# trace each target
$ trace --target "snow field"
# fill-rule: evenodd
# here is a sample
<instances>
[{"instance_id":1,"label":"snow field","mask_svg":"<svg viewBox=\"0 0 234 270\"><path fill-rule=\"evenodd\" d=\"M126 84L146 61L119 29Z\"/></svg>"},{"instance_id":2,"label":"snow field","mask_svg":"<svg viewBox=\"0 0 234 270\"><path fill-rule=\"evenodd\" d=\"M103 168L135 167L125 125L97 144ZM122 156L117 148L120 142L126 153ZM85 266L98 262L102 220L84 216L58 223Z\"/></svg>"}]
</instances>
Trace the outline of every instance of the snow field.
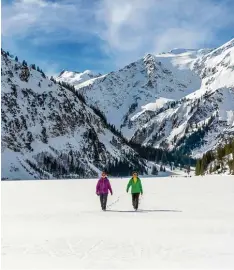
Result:
<instances>
[{"instance_id":1,"label":"snow field","mask_svg":"<svg viewBox=\"0 0 234 270\"><path fill-rule=\"evenodd\" d=\"M56 180L34 181L2 181L2 269L79 269L84 268L91 269L140 269L144 268L175 269L234 269L234 177L213 177L171 178L142 178L144 194L141 200L139 212L132 211L131 196L125 192L128 179L110 179L114 194L108 198L109 211L103 213L100 209L99 197L95 196L95 188L97 180Z\"/></svg>"}]
</instances>

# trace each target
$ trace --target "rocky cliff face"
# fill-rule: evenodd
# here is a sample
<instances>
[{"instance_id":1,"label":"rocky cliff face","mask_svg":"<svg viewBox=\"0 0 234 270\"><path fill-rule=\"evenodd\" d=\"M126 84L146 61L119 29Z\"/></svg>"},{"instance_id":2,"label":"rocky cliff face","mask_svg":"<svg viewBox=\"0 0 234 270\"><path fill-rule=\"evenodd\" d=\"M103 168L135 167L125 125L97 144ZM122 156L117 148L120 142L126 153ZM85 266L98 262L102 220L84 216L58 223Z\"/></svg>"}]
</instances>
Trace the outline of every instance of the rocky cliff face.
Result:
<instances>
[{"instance_id":1,"label":"rocky cliff face","mask_svg":"<svg viewBox=\"0 0 234 270\"><path fill-rule=\"evenodd\" d=\"M136 166L141 166L141 160L136 152L128 146L118 134L112 132L110 128L103 119L95 113L93 109L86 105L83 99L76 95L71 91L48 79L44 74L13 60L2 51L2 125L2 177L13 179L15 178L22 179L64 177L85 177L96 176L98 172L109 164L117 162L119 160L124 160Z\"/></svg>"}]
</instances>

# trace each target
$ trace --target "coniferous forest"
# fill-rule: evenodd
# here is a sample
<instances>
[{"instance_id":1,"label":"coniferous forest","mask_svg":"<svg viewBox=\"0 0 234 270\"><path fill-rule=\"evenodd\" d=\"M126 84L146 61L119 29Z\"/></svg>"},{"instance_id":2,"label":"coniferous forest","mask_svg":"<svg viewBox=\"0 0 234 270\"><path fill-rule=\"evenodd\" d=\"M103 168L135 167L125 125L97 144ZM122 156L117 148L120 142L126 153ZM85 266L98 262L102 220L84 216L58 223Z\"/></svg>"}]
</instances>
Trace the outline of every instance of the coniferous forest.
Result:
<instances>
[{"instance_id":1,"label":"coniferous forest","mask_svg":"<svg viewBox=\"0 0 234 270\"><path fill-rule=\"evenodd\" d=\"M203 175L206 173L210 173L210 174L218 171L220 173L225 172L226 168L228 168L230 174L234 174L234 139L232 139L224 145L223 146L219 146L216 151L209 151L202 156L202 158L197 160L196 167L196 175Z\"/></svg>"}]
</instances>

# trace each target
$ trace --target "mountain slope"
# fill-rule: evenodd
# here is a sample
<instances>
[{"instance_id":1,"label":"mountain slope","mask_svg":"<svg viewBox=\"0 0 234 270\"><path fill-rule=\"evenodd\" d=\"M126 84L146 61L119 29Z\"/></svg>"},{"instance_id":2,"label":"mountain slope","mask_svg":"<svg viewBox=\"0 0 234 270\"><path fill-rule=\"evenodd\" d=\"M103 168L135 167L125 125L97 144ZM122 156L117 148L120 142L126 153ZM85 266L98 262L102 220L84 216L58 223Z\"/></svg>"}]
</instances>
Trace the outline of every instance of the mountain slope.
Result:
<instances>
[{"instance_id":1,"label":"mountain slope","mask_svg":"<svg viewBox=\"0 0 234 270\"><path fill-rule=\"evenodd\" d=\"M155 56L148 54L143 58L131 64L116 72L112 72L106 75L85 82L80 84L75 84L76 88L85 96L89 104L94 104L100 108L105 114L109 122L113 123L118 128L122 127L123 134L129 137L133 134L133 130L126 128L126 122L136 113L142 111L141 105L143 106L150 102L154 102L158 98L162 97L164 98L177 100L187 94L199 89L200 85L200 78L184 64L183 69L181 62L183 61L182 56L171 54ZM192 57L190 52L187 58ZM176 67L180 64L180 68Z\"/></svg>"},{"instance_id":2,"label":"mountain slope","mask_svg":"<svg viewBox=\"0 0 234 270\"><path fill-rule=\"evenodd\" d=\"M106 168L108 164L115 163L119 160L123 160L133 167L139 168L140 171L144 166L143 161L135 151L125 144L121 137L113 133L103 120L89 107L77 96L70 90L63 87L46 78L44 74L13 60L2 50L2 163L2 177L12 179L16 178L23 179L63 177L70 175L84 177L96 176L99 170Z\"/></svg>"},{"instance_id":3,"label":"mountain slope","mask_svg":"<svg viewBox=\"0 0 234 270\"><path fill-rule=\"evenodd\" d=\"M191 99L181 100L177 102L171 102L167 104L159 110L153 113L146 112L138 118L134 119L133 123L137 126L141 126L134 135L132 139L138 143L152 145L155 147L165 147L171 149L182 149L184 153L190 153L194 156L198 157L203 153L215 147L218 143L226 138L234 135L234 124L233 120L234 110L233 106L234 102L234 89L230 88L223 88L209 94L205 94L198 99Z\"/></svg>"},{"instance_id":4,"label":"mountain slope","mask_svg":"<svg viewBox=\"0 0 234 270\"><path fill-rule=\"evenodd\" d=\"M63 70L60 74L56 79L58 81L63 81L67 83L69 83L75 85L79 84L91 79L96 78L102 75L100 74L96 74L89 70L87 70L83 72L74 72Z\"/></svg>"},{"instance_id":5,"label":"mountain slope","mask_svg":"<svg viewBox=\"0 0 234 270\"><path fill-rule=\"evenodd\" d=\"M234 136L234 39L217 49L197 59L190 67L201 77L201 88L176 102L169 101L163 108L153 113L148 111L132 118L132 125L141 126L132 138L140 143L153 145L157 147L162 146L172 148L182 147L185 152L190 153L194 156L198 157L207 151L217 147L218 144L228 137Z\"/></svg>"},{"instance_id":6,"label":"mountain slope","mask_svg":"<svg viewBox=\"0 0 234 270\"><path fill-rule=\"evenodd\" d=\"M209 151L202 156L202 158L197 160L196 169L196 175L213 174L230 174L234 175L234 139L227 141L223 145L219 145L216 151Z\"/></svg>"},{"instance_id":7,"label":"mountain slope","mask_svg":"<svg viewBox=\"0 0 234 270\"><path fill-rule=\"evenodd\" d=\"M131 136L134 130L128 128L127 123L135 113L142 112L142 106L143 106L160 98L172 99L176 100L182 97L187 93L190 93L195 90L200 86L198 77L188 69L175 69L173 63L173 56L166 57L162 56L157 58L152 55L147 55L146 57L120 70L114 74L110 74L103 78L97 79L92 81L92 86L91 90L83 85L87 85L89 81L79 86L79 91L82 91L91 102L95 102L106 114L109 118L117 127L121 127L124 135ZM93 91L95 91L96 95L93 95ZM105 97L104 102L101 97Z\"/></svg>"},{"instance_id":8,"label":"mountain slope","mask_svg":"<svg viewBox=\"0 0 234 270\"><path fill-rule=\"evenodd\" d=\"M85 96L88 103L98 106L105 114L108 120L121 130L124 135L141 144L172 149L180 149L187 154L191 154L196 157L217 146L223 139L234 135L234 129L233 125L234 117L234 39L215 49L203 49L199 50L185 49L175 49L170 52L157 55L147 55L143 58L115 72L81 83L75 84L76 89Z\"/></svg>"}]
</instances>

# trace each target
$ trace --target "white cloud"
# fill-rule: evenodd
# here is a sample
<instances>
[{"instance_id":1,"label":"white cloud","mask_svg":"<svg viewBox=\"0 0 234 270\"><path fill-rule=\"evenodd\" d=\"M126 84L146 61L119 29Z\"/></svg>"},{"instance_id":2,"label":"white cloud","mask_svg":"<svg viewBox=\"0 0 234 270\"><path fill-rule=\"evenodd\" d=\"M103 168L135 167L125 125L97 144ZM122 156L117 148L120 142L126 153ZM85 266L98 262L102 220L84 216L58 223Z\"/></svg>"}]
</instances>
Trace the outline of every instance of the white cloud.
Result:
<instances>
[{"instance_id":1,"label":"white cloud","mask_svg":"<svg viewBox=\"0 0 234 270\"><path fill-rule=\"evenodd\" d=\"M232 10L229 5L234 6L230 1L220 1L220 4L210 0L194 0L190 1L184 0L149 0L145 1L137 0L121 0L115 1L109 0L105 0L100 3L100 8L97 14L98 20L102 22L104 26L99 33L103 39L107 42L109 46L115 50L116 56L121 62L126 62L142 56L146 51L155 53L157 52L166 51L175 47L201 48L205 43L212 43L216 38L216 31L234 23Z\"/></svg>"},{"instance_id":2,"label":"white cloud","mask_svg":"<svg viewBox=\"0 0 234 270\"><path fill-rule=\"evenodd\" d=\"M148 0L93 0L93 2L85 0L63 0L55 2L43 0L17 0L12 4L6 4L2 6L2 32L3 38L14 41L18 38L30 38L30 42L34 44L49 44L63 41L82 42L90 42L95 37L101 38L100 46L113 60L117 66L121 66L139 58L147 52L155 53L169 50L176 47L199 48L204 46L204 44L212 44L216 39L217 32L234 24L234 17L232 13L234 5L232 0L224 0L220 1L208 0Z\"/></svg>"},{"instance_id":3,"label":"white cloud","mask_svg":"<svg viewBox=\"0 0 234 270\"><path fill-rule=\"evenodd\" d=\"M93 24L92 16L93 11L84 7L82 0L68 1L49 2L45 0L17 0L10 4L3 5L2 10L2 33L3 37L31 37L33 41L38 40L45 41L50 43L59 40L66 40L79 41L79 37L78 34L82 35L82 38L87 37L91 34L93 34L92 28L89 26Z\"/></svg>"}]
</instances>

